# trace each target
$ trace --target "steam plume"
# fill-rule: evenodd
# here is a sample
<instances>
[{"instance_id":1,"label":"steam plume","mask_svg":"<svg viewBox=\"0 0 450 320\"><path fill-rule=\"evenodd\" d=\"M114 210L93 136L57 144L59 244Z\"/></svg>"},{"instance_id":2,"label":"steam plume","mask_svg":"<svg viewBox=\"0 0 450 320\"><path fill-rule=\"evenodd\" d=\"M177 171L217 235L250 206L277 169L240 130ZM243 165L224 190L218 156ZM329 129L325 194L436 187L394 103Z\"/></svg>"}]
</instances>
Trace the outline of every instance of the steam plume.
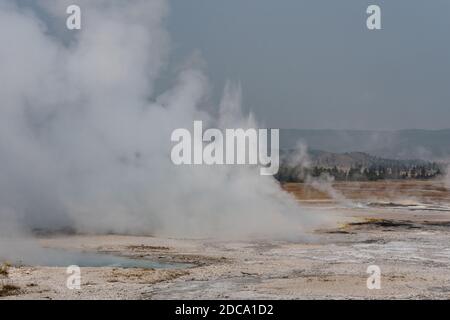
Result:
<instances>
[{"instance_id":1,"label":"steam plume","mask_svg":"<svg viewBox=\"0 0 450 320\"><path fill-rule=\"evenodd\" d=\"M193 120L201 120L210 126L250 126L255 123L251 116L247 118L240 113L240 85L228 85L225 89L219 118L214 118L208 108L208 81L201 69L188 65L181 71L173 87L158 96L154 90L155 82L166 64L170 41L163 22L168 12L167 2L160 0L102 1L79 0L83 15L82 30L67 35L57 28L65 28L65 8L73 1L61 0L44 0L37 5L21 7L10 3L0 3L0 71L1 82L0 91L0 232L3 237L12 226L25 231L35 228L54 229L69 226L81 232L106 232L154 234L185 236L302 236L302 229L317 221L301 210L291 196L283 192L273 178L260 176L256 168L225 166L216 167L174 166L170 160L170 133L176 128L192 126Z\"/></svg>"}]
</instances>

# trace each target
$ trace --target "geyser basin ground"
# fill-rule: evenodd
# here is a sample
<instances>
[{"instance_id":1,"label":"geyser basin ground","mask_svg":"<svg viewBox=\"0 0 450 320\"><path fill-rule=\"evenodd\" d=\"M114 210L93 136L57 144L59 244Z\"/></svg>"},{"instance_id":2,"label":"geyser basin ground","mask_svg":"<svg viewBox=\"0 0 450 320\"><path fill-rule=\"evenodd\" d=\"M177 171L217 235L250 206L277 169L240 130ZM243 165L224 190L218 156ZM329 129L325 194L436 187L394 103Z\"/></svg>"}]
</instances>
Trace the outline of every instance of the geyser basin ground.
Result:
<instances>
[{"instance_id":1,"label":"geyser basin ground","mask_svg":"<svg viewBox=\"0 0 450 320\"><path fill-rule=\"evenodd\" d=\"M92 267L82 268L82 290L68 290L65 285L67 276L64 268L50 267L11 267L8 279L20 288L19 292L5 298L76 299L80 298L147 299L262 298L308 299L323 298L412 299L427 298L448 299L450 295L450 213L446 211L423 211L400 207L393 209L388 206L356 208L344 208L321 195L311 192L302 185L288 185L286 189L298 195L301 201L308 200L307 205L314 206L314 199L318 199L315 208L323 208L323 201L327 200L324 214L341 214L348 223L332 229L317 230L311 243L298 243L278 241L228 241L173 239L150 237L110 236L67 236L39 239L43 246L62 249L106 252L155 261L193 263L194 267L177 269L147 269L104 267ZM419 182L399 183L342 184L334 186L350 198L366 203L372 201L397 203L409 195L414 195L415 201L445 206L450 203L450 192L438 182ZM367 266L377 264L381 270L381 290L367 290Z\"/></svg>"}]
</instances>

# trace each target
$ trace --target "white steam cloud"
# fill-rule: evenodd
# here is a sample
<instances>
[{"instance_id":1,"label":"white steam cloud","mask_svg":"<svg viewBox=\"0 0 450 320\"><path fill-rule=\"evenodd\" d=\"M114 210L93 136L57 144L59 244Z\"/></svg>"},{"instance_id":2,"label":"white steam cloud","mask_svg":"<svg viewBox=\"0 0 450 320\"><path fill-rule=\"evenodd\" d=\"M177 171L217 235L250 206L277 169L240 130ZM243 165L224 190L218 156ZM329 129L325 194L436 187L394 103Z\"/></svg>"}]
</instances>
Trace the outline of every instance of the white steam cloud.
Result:
<instances>
[{"instance_id":1,"label":"white steam cloud","mask_svg":"<svg viewBox=\"0 0 450 320\"><path fill-rule=\"evenodd\" d=\"M65 28L65 9L73 1L59 0L43 0L37 5L21 7L5 1L0 2L0 97L0 235L34 228L55 229L69 226L80 232L107 232L207 237L278 236L302 237L302 230L316 221L300 209L293 197L283 192L273 177L260 176L258 168L229 166L174 166L170 159L170 135L174 128L191 128L193 120L201 120L209 126L231 127L253 126L252 116L244 118L240 110L240 86L230 85L226 87L217 120L208 109L208 81L201 70L189 65L180 71L176 84L162 95L155 96L154 84L166 63L170 41L164 26L164 19L168 12L167 3L161 0L104 1L78 0L83 16L82 30L74 32L70 39L61 37L60 32L51 28Z\"/></svg>"},{"instance_id":2,"label":"white steam cloud","mask_svg":"<svg viewBox=\"0 0 450 320\"><path fill-rule=\"evenodd\" d=\"M445 183L448 189L450 189L450 165L448 165L446 169L445 179Z\"/></svg>"}]
</instances>

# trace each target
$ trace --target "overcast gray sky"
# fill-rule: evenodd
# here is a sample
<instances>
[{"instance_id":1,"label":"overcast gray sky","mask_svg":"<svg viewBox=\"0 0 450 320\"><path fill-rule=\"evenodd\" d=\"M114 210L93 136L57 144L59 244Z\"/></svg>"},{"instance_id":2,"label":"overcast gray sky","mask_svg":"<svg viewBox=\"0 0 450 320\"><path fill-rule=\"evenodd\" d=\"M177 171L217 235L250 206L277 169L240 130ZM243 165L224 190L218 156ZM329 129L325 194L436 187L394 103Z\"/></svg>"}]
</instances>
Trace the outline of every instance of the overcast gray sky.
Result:
<instances>
[{"instance_id":1,"label":"overcast gray sky","mask_svg":"<svg viewBox=\"0 0 450 320\"><path fill-rule=\"evenodd\" d=\"M215 94L219 95L226 79L241 80L245 107L253 110L259 120L269 127L290 128L399 129L406 128L450 128L450 0L398 0L392 1L336 0L212 0L171 0L171 9L168 24L172 40L172 62L180 61L198 48L207 64L207 71L215 90ZM379 4L382 10L382 31L369 31L366 27L366 9L369 4Z\"/></svg>"}]
</instances>

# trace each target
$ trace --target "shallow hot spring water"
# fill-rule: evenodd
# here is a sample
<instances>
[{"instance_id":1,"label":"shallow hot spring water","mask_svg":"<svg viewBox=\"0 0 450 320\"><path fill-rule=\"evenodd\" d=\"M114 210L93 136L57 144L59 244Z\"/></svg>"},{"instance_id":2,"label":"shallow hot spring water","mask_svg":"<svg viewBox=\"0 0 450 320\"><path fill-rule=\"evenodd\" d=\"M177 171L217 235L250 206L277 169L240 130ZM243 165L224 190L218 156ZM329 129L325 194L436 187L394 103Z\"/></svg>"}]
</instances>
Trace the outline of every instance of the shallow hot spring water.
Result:
<instances>
[{"instance_id":1,"label":"shallow hot spring water","mask_svg":"<svg viewBox=\"0 0 450 320\"><path fill-rule=\"evenodd\" d=\"M80 267L107 267L130 268L141 268L148 269L152 268L159 269L178 269L190 267L192 265L185 263L181 263L161 262L142 258L130 258L110 253L106 253L79 251L49 248L41 248L30 254L24 254L19 257L0 257L0 263L2 259L15 265L30 266L65 267L72 265L76 265Z\"/></svg>"}]
</instances>

